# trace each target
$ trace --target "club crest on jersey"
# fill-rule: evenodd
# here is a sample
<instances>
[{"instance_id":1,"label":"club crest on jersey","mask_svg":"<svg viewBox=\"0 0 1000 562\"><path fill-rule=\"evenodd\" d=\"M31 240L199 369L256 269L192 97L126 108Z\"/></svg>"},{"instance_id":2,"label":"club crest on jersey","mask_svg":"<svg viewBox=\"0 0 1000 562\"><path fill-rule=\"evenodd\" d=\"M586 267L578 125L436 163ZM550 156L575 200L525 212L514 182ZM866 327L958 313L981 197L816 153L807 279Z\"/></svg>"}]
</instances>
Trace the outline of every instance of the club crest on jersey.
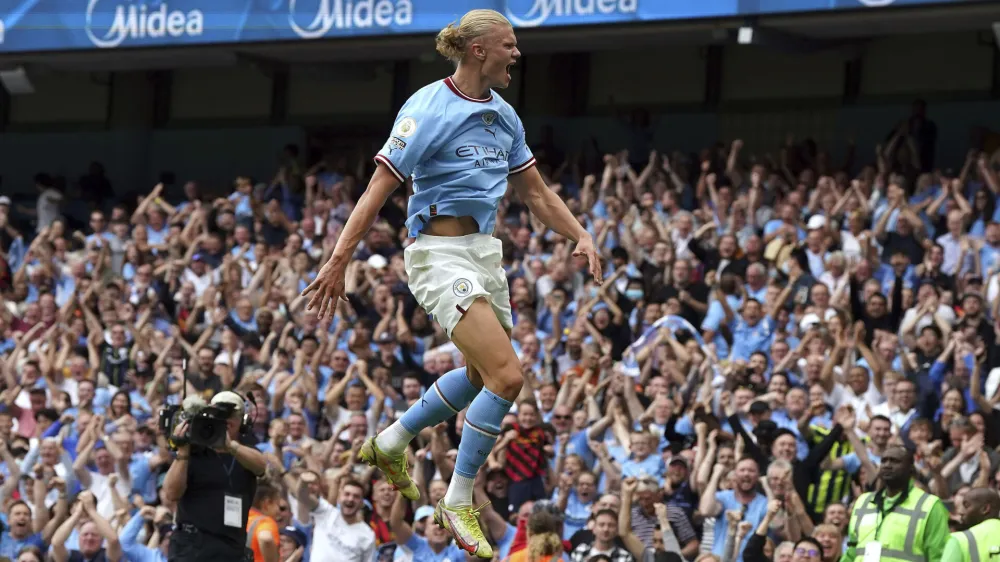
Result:
<instances>
[{"instance_id":1,"label":"club crest on jersey","mask_svg":"<svg viewBox=\"0 0 1000 562\"><path fill-rule=\"evenodd\" d=\"M457 296L462 297L468 296L472 290L472 286L470 281L464 278L460 278L454 282L453 287L453 291Z\"/></svg>"},{"instance_id":2,"label":"club crest on jersey","mask_svg":"<svg viewBox=\"0 0 1000 562\"><path fill-rule=\"evenodd\" d=\"M404 117L397 126L396 131L397 136L405 138L411 136L415 131L417 126L415 120L410 117Z\"/></svg>"},{"instance_id":3,"label":"club crest on jersey","mask_svg":"<svg viewBox=\"0 0 1000 562\"><path fill-rule=\"evenodd\" d=\"M492 126L495 121L497 114L493 112L488 112L483 114L482 115L482 119L483 123L487 126Z\"/></svg>"},{"instance_id":4,"label":"club crest on jersey","mask_svg":"<svg viewBox=\"0 0 1000 562\"><path fill-rule=\"evenodd\" d=\"M406 146L406 142L401 139L397 137L392 137L389 141L389 145L392 149L403 150Z\"/></svg>"}]
</instances>

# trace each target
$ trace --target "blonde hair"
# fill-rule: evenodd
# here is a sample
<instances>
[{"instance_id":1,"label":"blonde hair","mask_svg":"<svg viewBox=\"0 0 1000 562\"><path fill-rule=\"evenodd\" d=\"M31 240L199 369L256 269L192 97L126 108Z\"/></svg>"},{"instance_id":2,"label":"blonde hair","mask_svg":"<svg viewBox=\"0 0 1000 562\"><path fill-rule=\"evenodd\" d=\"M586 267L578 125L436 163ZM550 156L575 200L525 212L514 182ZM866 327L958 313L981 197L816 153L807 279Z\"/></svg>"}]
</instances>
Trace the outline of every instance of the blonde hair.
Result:
<instances>
[{"instance_id":1,"label":"blonde hair","mask_svg":"<svg viewBox=\"0 0 1000 562\"><path fill-rule=\"evenodd\" d=\"M476 9L468 12L461 18L457 24L450 24L439 32L436 38L436 50L443 56L457 64L462 60L469 45L476 39L491 32L495 26L502 25L512 27L508 19L497 11L486 9Z\"/></svg>"},{"instance_id":2,"label":"blonde hair","mask_svg":"<svg viewBox=\"0 0 1000 562\"><path fill-rule=\"evenodd\" d=\"M828 534L836 537L839 539L843 539L843 534L841 530L836 526L831 524L821 524L815 526L812 534L813 538L819 534Z\"/></svg>"},{"instance_id":3,"label":"blonde hair","mask_svg":"<svg viewBox=\"0 0 1000 562\"><path fill-rule=\"evenodd\" d=\"M563 552L563 544L559 533L561 521L554 515L545 511L540 511L530 515L527 525L528 562L539 562L543 556L552 556L557 559Z\"/></svg>"}]
</instances>

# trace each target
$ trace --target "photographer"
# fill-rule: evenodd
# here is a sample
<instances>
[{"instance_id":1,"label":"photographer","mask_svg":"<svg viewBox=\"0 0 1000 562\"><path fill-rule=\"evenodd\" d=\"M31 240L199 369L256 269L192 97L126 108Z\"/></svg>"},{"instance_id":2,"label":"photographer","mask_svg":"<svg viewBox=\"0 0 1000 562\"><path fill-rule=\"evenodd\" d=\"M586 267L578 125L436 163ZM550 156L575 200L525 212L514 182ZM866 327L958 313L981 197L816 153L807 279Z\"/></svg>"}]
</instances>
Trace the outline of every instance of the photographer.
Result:
<instances>
[{"instance_id":1,"label":"photographer","mask_svg":"<svg viewBox=\"0 0 1000 562\"><path fill-rule=\"evenodd\" d=\"M164 495L168 500L178 502L177 527L169 548L169 560L180 562L253 560L252 553L246 546L246 523L257 485L256 478L264 474L267 460L253 445L246 421L248 406L241 396L231 391L224 391L215 395L211 402L212 406L231 408L232 412L226 422L226 445L216 450L187 443L189 421L181 422L173 431L173 439L181 444L177 448L177 456L167 473L164 483Z\"/></svg>"}]
</instances>

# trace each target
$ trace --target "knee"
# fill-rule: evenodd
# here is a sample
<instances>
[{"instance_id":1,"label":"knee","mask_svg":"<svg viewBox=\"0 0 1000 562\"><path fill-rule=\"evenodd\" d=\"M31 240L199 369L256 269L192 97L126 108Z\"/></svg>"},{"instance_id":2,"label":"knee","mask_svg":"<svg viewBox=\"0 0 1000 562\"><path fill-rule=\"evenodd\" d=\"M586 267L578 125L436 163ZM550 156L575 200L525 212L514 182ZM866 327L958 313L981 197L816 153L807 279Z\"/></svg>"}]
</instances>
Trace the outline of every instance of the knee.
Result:
<instances>
[{"instance_id":1,"label":"knee","mask_svg":"<svg viewBox=\"0 0 1000 562\"><path fill-rule=\"evenodd\" d=\"M512 352L509 357L503 359L498 366L493 381L497 388L492 390L498 395L507 400L514 401L520 393L523 385L523 378L520 363Z\"/></svg>"},{"instance_id":2,"label":"knee","mask_svg":"<svg viewBox=\"0 0 1000 562\"><path fill-rule=\"evenodd\" d=\"M484 388L484 382L478 371L470 364L466 364L466 376L468 380L472 385L478 389Z\"/></svg>"}]
</instances>

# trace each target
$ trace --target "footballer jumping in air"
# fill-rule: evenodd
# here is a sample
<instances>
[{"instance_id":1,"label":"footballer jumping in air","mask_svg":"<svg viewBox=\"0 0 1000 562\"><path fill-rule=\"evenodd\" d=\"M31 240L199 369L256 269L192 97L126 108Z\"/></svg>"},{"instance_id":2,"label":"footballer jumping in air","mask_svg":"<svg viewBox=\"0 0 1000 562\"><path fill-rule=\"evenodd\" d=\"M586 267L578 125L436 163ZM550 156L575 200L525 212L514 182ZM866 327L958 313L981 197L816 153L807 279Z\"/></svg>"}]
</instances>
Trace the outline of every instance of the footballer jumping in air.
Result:
<instances>
[{"instance_id":1,"label":"footballer jumping in air","mask_svg":"<svg viewBox=\"0 0 1000 562\"><path fill-rule=\"evenodd\" d=\"M386 144L375 157L377 169L344 228L332 256L303 294L314 293L308 308L318 308L321 319L344 297L345 271L357 247L391 193L412 175L413 193L408 202L407 230L416 240L405 249L405 264L410 290L420 305L438 321L464 356L467 366L446 373L396 422L361 447L361 459L381 469L406 498L417 500L419 491L407 472L406 446L424 428L436 425L468 407L454 474L445 497L436 508L435 520L451 532L461 548L481 558L492 558L493 551L477 520L478 511L472 504L474 478L498 439L501 422L522 388L522 371L510 341L512 322L508 284L502 265L501 241L492 236L500 202L509 183L529 210L551 229L576 243L574 255L588 257L591 276L598 282L602 279L600 259L593 241L559 197L547 187L526 144L522 122L511 106L493 93L492 88L507 88L511 81L510 70L520 56L512 26L504 16L492 10L472 10L437 34L437 51L457 64L454 75L421 88L402 106Z\"/></svg>"}]
</instances>

